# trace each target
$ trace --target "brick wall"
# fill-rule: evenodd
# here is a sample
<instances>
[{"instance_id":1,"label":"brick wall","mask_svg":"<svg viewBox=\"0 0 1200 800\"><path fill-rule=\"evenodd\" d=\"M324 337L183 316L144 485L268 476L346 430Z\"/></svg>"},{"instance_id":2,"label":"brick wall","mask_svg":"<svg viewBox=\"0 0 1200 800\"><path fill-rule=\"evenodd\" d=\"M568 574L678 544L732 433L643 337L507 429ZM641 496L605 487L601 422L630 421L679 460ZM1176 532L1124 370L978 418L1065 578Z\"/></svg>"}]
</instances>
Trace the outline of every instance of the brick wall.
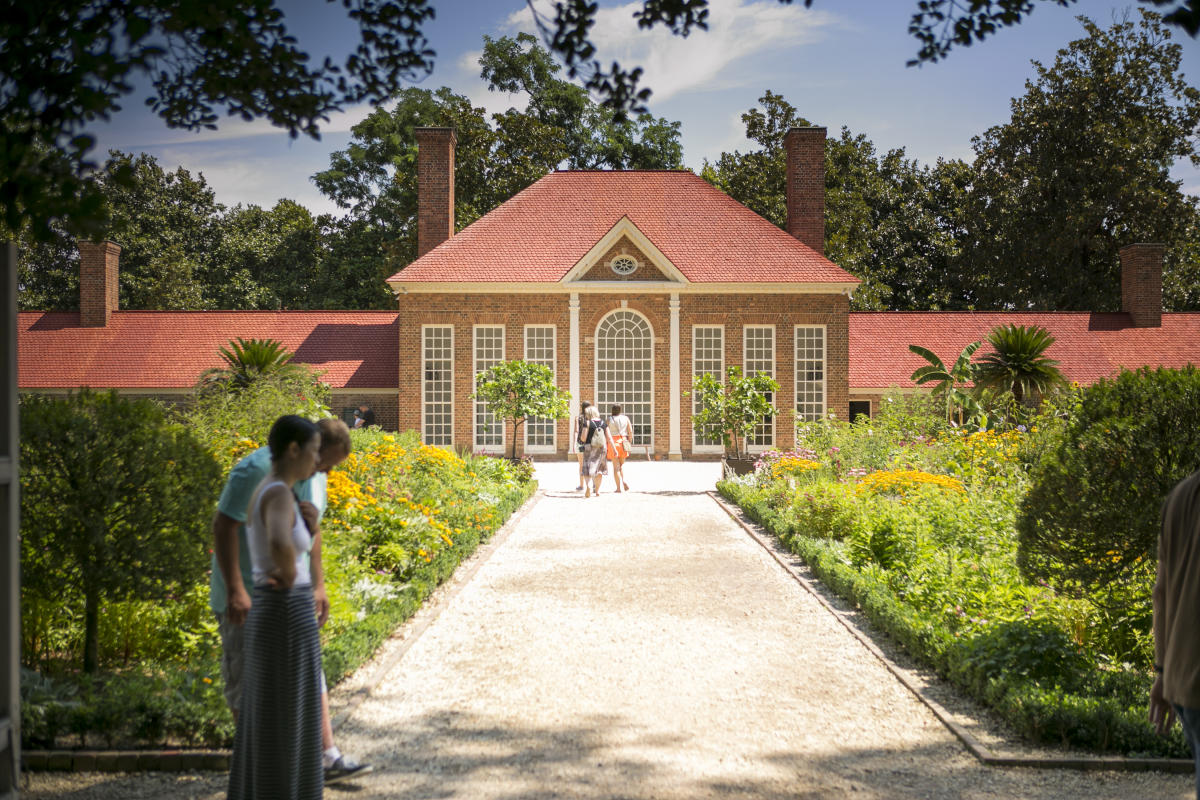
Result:
<instances>
[{"instance_id":1,"label":"brick wall","mask_svg":"<svg viewBox=\"0 0 1200 800\"><path fill-rule=\"evenodd\" d=\"M1161 327L1162 305L1162 280L1164 244L1139 243L1129 245L1119 250L1121 270L1122 310L1128 312L1134 327Z\"/></svg>"},{"instance_id":2,"label":"brick wall","mask_svg":"<svg viewBox=\"0 0 1200 800\"><path fill-rule=\"evenodd\" d=\"M395 431L399 429L399 394L391 391L386 393L357 391L352 389L332 389L330 400L330 410L334 416L350 424L347 418L362 404L366 404L376 415L376 425L386 430Z\"/></svg>"},{"instance_id":3,"label":"brick wall","mask_svg":"<svg viewBox=\"0 0 1200 800\"><path fill-rule=\"evenodd\" d=\"M454 333L454 446L469 449L473 442L473 329L476 324L505 326L505 359L523 358L525 324L551 324L556 326L557 383L565 389L569 384L569 325L568 294L438 295L410 294L400 296L398 428L421 430L422 325L452 325ZM680 384L683 392L691 390L693 324L722 324L725 328L725 366L743 364L743 325L775 326L776 380L781 384L775 405L783 412L776 422L776 446L792 447L794 438L789 410L794 408L794 325L824 325L826 330L826 406L844 420L848 412L848 298L843 295L784 295L756 294L717 296L681 295L680 324ZM607 314L623 307L645 316L653 332L653 454L664 459L669 452L670 386L670 328L669 295L661 294L635 296L615 293L580 295L580 398L573 398L573 415L580 399L596 398L595 341L597 326ZM691 397L681 396L680 443L684 456L692 455ZM566 457L571 440L570 419L558 422L556 442L559 457ZM511 431L506 427L506 446L511 445ZM524 451L519 440L517 453Z\"/></svg>"},{"instance_id":4,"label":"brick wall","mask_svg":"<svg viewBox=\"0 0 1200 800\"><path fill-rule=\"evenodd\" d=\"M79 240L78 245L80 256L80 324L84 327L107 327L111 313L119 307L119 262L120 246L110 241L96 243Z\"/></svg>"},{"instance_id":5,"label":"brick wall","mask_svg":"<svg viewBox=\"0 0 1200 800\"><path fill-rule=\"evenodd\" d=\"M775 380L781 387L775 398L775 407L781 412L775 422L775 446L786 449L795 446L791 410L795 408L794 325L824 325L826 332L826 409L845 419L848 412L848 323L849 299L843 295L784 295L748 294L723 296L683 296L680 315L681 388L689 392L692 381L692 326L697 325L724 325L724 367L744 365L743 325L772 325L775 330ZM681 412L681 449L687 457L692 451L692 398L683 397Z\"/></svg>"},{"instance_id":6,"label":"brick wall","mask_svg":"<svg viewBox=\"0 0 1200 800\"><path fill-rule=\"evenodd\" d=\"M418 145L417 181L418 185L418 257L422 256L449 238L454 234L455 214L454 183L454 168L456 137L454 128L417 128L414 132Z\"/></svg>"},{"instance_id":7,"label":"brick wall","mask_svg":"<svg viewBox=\"0 0 1200 800\"><path fill-rule=\"evenodd\" d=\"M785 134L786 176L787 232L819 253L823 254L825 227L824 209L825 199L825 147L826 129L822 127L792 128Z\"/></svg>"}]
</instances>

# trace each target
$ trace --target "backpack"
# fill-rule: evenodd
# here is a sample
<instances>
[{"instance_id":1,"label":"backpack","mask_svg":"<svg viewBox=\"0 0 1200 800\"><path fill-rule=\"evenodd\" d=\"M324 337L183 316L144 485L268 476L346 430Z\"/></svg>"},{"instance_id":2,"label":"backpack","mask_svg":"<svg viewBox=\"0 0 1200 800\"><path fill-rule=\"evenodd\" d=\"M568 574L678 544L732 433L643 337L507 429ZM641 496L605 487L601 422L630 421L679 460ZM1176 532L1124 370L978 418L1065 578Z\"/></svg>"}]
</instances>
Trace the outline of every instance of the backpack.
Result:
<instances>
[{"instance_id":1,"label":"backpack","mask_svg":"<svg viewBox=\"0 0 1200 800\"><path fill-rule=\"evenodd\" d=\"M584 444L591 444L596 431L605 429L607 426L605 422L601 420L590 420L588 423L588 429Z\"/></svg>"}]
</instances>

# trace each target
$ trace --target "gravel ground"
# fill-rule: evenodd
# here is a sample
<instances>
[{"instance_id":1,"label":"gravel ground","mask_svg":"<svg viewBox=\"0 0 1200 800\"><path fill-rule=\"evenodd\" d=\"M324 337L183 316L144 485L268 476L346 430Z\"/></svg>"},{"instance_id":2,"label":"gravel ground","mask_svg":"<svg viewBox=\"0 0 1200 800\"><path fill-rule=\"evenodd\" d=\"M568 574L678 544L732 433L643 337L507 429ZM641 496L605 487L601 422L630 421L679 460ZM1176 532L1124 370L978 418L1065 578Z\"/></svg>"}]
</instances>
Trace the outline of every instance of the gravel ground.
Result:
<instances>
[{"instance_id":1,"label":"gravel ground","mask_svg":"<svg viewBox=\"0 0 1200 800\"><path fill-rule=\"evenodd\" d=\"M1194 787L1192 776L987 768L976 762L924 706L704 494L718 474L716 464L635 464L628 470L633 493L586 499L575 493L573 465L539 464L539 479L546 494L419 638L393 640L411 648L337 733L341 748L375 764L377 770L355 784L326 790L330 798L696 798L1187 798ZM34 774L22 795L28 798L215 798L223 795L224 775L90 775Z\"/></svg>"}]
</instances>

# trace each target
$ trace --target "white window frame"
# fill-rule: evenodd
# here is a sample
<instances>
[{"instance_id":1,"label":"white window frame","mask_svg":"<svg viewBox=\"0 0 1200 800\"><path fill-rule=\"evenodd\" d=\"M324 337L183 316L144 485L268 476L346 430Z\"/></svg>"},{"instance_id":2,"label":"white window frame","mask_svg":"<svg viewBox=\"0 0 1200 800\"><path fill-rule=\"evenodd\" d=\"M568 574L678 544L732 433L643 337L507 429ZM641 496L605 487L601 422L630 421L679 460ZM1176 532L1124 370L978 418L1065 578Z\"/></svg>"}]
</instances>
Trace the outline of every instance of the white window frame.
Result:
<instances>
[{"instance_id":1,"label":"white window frame","mask_svg":"<svg viewBox=\"0 0 1200 800\"><path fill-rule=\"evenodd\" d=\"M553 324L525 324L523 334L523 348L524 360L531 363L545 363L541 361L531 361L529 351L529 332L534 329L550 331L550 363L546 364L551 370L556 387L557 385L557 326ZM535 420L528 420L524 425L524 449L527 454L552 454L557 452L557 420L550 419L551 444L531 445L529 441L530 423Z\"/></svg>"},{"instance_id":2,"label":"white window frame","mask_svg":"<svg viewBox=\"0 0 1200 800\"><path fill-rule=\"evenodd\" d=\"M505 360L506 330L504 324L474 324L472 330L472 395L475 389L475 381L478 374L496 363L501 363ZM506 452L506 420L492 418L499 429L499 442L489 441L480 442L480 437L490 435L490 431L486 433L479 427L478 418L481 413L490 414L484 401L472 399L472 415L471 420L473 453L488 452L497 447L501 448L499 454ZM499 359L480 367L480 330L499 330Z\"/></svg>"},{"instance_id":3,"label":"white window frame","mask_svg":"<svg viewBox=\"0 0 1200 800\"><path fill-rule=\"evenodd\" d=\"M725 326L721 324L692 325L691 347L692 351L692 379L693 387L696 378L701 374L697 366L697 330L704 329L720 331L719 365L714 376L723 386L725 377ZM692 452L698 454L722 454L725 446L719 440L717 444L704 444L698 443L698 435L693 425L692 432ZM693 397L692 410L693 416L698 406L698 400Z\"/></svg>"},{"instance_id":4,"label":"white window frame","mask_svg":"<svg viewBox=\"0 0 1200 800\"><path fill-rule=\"evenodd\" d=\"M769 324L743 325L743 343L742 364L743 374L748 377L756 373L764 372L774 379L776 375L778 344L775 325ZM769 371L761 369L751 370L748 365L749 359L748 344L751 330L770 330L771 354ZM772 418L755 426L750 435L746 437L746 453L760 453L774 448L777 440L776 433L776 419ZM759 444L752 444L751 440L760 426L770 425L770 435L766 442ZM769 399L773 403L776 397L772 394Z\"/></svg>"},{"instance_id":5,"label":"white window frame","mask_svg":"<svg viewBox=\"0 0 1200 800\"><path fill-rule=\"evenodd\" d=\"M827 326L823 324L814 325L794 325L793 348L794 380L793 405L796 421L813 421L823 419L827 413L828 393L828 335ZM800 332L808 330L821 330L821 365L822 377L820 383L820 408L816 417L802 417L801 412L801 385L809 382L801 380Z\"/></svg>"},{"instance_id":6,"label":"white window frame","mask_svg":"<svg viewBox=\"0 0 1200 800\"><path fill-rule=\"evenodd\" d=\"M421 328L421 442L434 446L449 447L454 446L455 394L454 385L455 351L455 333L454 326L450 324L423 324ZM427 438L429 405L427 398L428 382L426 378L427 358L427 331L433 329L449 330L449 379L450 391L449 414L449 442L430 442Z\"/></svg>"},{"instance_id":7,"label":"white window frame","mask_svg":"<svg viewBox=\"0 0 1200 800\"><path fill-rule=\"evenodd\" d=\"M649 331L649 351L650 355L649 380L649 409L650 419L648 425L652 434L647 438L638 438L636 433L640 427L644 431L648 423L644 420L631 419L635 435L633 444L639 447L648 446L653 453L654 439L658 432L655 422L655 398L656 394L655 375L655 339L654 326L648 317L637 310L626 307L617 307L604 314L597 323L593 333L593 384L596 402L603 418L607 418L609 405L602 402L600 396L600 329L609 318L620 312L626 312L641 318L645 323ZM627 415L628 409L623 406L623 410Z\"/></svg>"}]
</instances>

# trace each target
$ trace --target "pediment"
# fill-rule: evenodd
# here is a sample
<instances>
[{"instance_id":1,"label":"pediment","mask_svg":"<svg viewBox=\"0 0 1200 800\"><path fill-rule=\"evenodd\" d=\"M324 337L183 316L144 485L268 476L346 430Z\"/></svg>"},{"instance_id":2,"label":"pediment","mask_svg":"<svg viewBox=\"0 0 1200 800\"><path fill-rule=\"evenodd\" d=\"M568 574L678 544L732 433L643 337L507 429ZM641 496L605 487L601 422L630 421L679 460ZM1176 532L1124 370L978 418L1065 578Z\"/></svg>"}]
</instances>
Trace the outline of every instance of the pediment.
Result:
<instances>
[{"instance_id":1,"label":"pediment","mask_svg":"<svg viewBox=\"0 0 1200 800\"><path fill-rule=\"evenodd\" d=\"M622 283L687 284L687 280L670 261L627 217L622 217L572 268L562 280L564 284L581 283Z\"/></svg>"}]
</instances>

